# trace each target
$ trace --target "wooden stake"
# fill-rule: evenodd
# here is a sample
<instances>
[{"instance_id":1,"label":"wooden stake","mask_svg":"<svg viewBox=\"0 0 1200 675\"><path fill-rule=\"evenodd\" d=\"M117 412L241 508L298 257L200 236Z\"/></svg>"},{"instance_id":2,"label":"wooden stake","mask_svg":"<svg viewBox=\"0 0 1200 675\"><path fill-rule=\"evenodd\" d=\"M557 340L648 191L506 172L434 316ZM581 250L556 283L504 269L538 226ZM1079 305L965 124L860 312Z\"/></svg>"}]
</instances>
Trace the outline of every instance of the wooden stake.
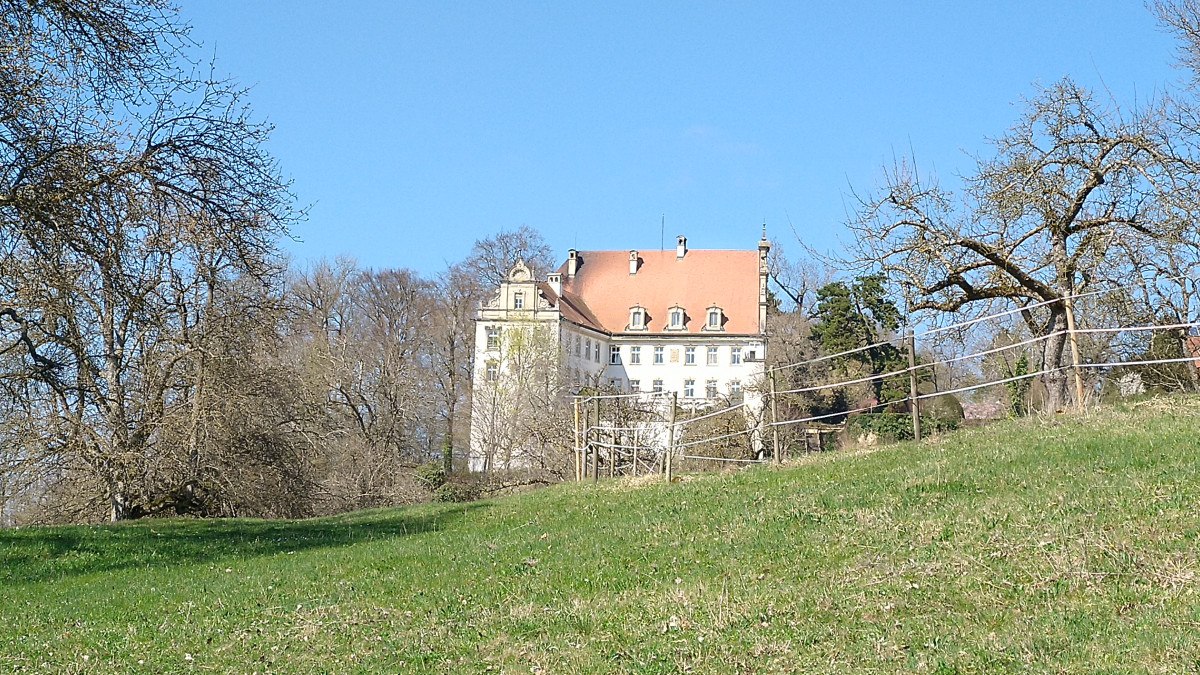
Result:
<instances>
[{"instance_id":1,"label":"wooden stake","mask_svg":"<svg viewBox=\"0 0 1200 675\"><path fill-rule=\"evenodd\" d=\"M770 399L770 405L772 422L771 429L772 433L773 451L774 462L777 464L781 463L781 454L778 429L778 418L776 388L776 378L774 369L769 371Z\"/></svg>"},{"instance_id":2,"label":"wooden stake","mask_svg":"<svg viewBox=\"0 0 1200 675\"><path fill-rule=\"evenodd\" d=\"M673 458L675 447L675 430L676 422L677 392L671 392L668 432L667 447L665 459L665 467L666 481L670 484L673 479Z\"/></svg>"},{"instance_id":3,"label":"wooden stake","mask_svg":"<svg viewBox=\"0 0 1200 675\"><path fill-rule=\"evenodd\" d=\"M1081 364L1077 339L1072 297L1068 294L1064 299L1066 314L1068 333L1072 356L1072 361L1076 394L1077 409L1081 412L1085 410L1084 389L1081 372Z\"/></svg>"},{"instance_id":4,"label":"wooden stake","mask_svg":"<svg viewBox=\"0 0 1200 675\"><path fill-rule=\"evenodd\" d=\"M573 402L574 438L575 479L578 482L582 481L583 471L583 464L582 449L580 439L581 435L580 422L580 400L576 397Z\"/></svg>"},{"instance_id":5,"label":"wooden stake","mask_svg":"<svg viewBox=\"0 0 1200 675\"><path fill-rule=\"evenodd\" d=\"M608 452L607 454L609 459L608 476L611 478L615 477L617 457L617 448L615 447L617 444L616 430L610 430L609 435Z\"/></svg>"},{"instance_id":6,"label":"wooden stake","mask_svg":"<svg viewBox=\"0 0 1200 675\"><path fill-rule=\"evenodd\" d=\"M640 454L638 444L638 431L635 427L632 434L632 471L635 478L638 474L639 467L638 464Z\"/></svg>"},{"instance_id":7,"label":"wooden stake","mask_svg":"<svg viewBox=\"0 0 1200 675\"><path fill-rule=\"evenodd\" d=\"M593 429L596 441L592 443L591 451L592 461L592 475L593 483L598 482L599 474L599 467L598 463L599 457L599 448L598 444L600 439L599 431L600 419L600 399L596 396L593 400L593 408L594 416Z\"/></svg>"},{"instance_id":8,"label":"wooden stake","mask_svg":"<svg viewBox=\"0 0 1200 675\"><path fill-rule=\"evenodd\" d=\"M908 337L908 353L909 369L910 391L910 407L915 441L920 442L922 437L921 431L920 414L920 408L918 396L918 389L916 368L915 345L915 336L911 328Z\"/></svg>"}]
</instances>

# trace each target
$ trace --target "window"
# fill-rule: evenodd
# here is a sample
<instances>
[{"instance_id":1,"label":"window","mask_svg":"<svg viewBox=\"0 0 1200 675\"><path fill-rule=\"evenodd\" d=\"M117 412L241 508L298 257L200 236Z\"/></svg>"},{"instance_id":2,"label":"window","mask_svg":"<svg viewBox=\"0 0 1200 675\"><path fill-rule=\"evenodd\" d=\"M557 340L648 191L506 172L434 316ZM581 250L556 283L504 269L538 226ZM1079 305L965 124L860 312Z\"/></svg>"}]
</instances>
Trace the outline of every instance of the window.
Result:
<instances>
[{"instance_id":1,"label":"window","mask_svg":"<svg viewBox=\"0 0 1200 675\"><path fill-rule=\"evenodd\" d=\"M596 363L601 363L601 353L602 347L601 343L597 340L595 347L594 355L594 359Z\"/></svg>"},{"instance_id":2,"label":"window","mask_svg":"<svg viewBox=\"0 0 1200 675\"><path fill-rule=\"evenodd\" d=\"M708 310L707 317L707 328L710 330L719 330L721 327L722 312L719 308L713 307Z\"/></svg>"},{"instance_id":3,"label":"window","mask_svg":"<svg viewBox=\"0 0 1200 675\"><path fill-rule=\"evenodd\" d=\"M685 348L685 365L695 365L696 361L696 353L695 355L696 348L693 346L689 346Z\"/></svg>"},{"instance_id":4,"label":"window","mask_svg":"<svg viewBox=\"0 0 1200 675\"><path fill-rule=\"evenodd\" d=\"M623 383L621 378L610 378L609 381L609 386L613 391L618 392L622 390Z\"/></svg>"},{"instance_id":5,"label":"window","mask_svg":"<svg viewBox=\"0 0 1200 675\"><path fill-rule=\"evenodd\" d=\"M582 346L581 341L581 337L578 335L574 335L574 348L575 356L578 357L581 355Z\"/></svg>"},{"instance_id":6,"label":"window","mask_svg":"<svg viewBox=\"0 0 1200 675\"><path fill-rule=\"evenodd\" d=\"M592 350L592 343L591 339L585 340L584 357L585 360L591 360Z\"/></svg>"},{"instance_id":7,"label":"window","mask_svg":"<svg viewBox=\"0 0 1200 675\"><path fill-rule=\"evenodd\" d=\"M630 391L635 393L640 391L640 380L636 379L630 379L629 382Z\"/></svg>"},{"instance_id":8,"label":"window","mask_svg":"<svg viewBox=\"0 0 1200 675\"><path fill-rule=\"evenodd\" d=\"M686 379L684 382L684 398L695 398L695 379Z\"/></svg>"},{"instance_id":9,"label":"window","mask_svg":"<svg viewBox=\"0 0 1200 675\"><path fill-rule=\"evenodd\" d=\"M740 365L742 362L742 351L741 347L732 347L730 355L730 365Z\"/></svg>"},{"instance_id":10,"label":"window","mask_svg":"<svg viewBox=\"0 0 1200 675\"><path fill-rule=\"evenodd\" d=\"M660 346L655 346L653 354L653 363L657 365L658 364L664 364L664 347Z\"/></svg>"},{"instance_id":11,"label":"window","mask_svg":"<svg viewBox=\"0 0 1200 675\"><path fill-rule=\"evenodd\" d=\"M493 382L498 379L499 367L499 363L493 360L486 363L486 380Z\"/></svg>"},{"instance_id":12,"label":"window","mask_svg":"<svg viewBox=\"0 0 1200 675\"><path fill-rule=\"evenodd\" d=\"M630 310L630 329L645 329L645 310L640 307L635 307Z\"/></svg>"},{"instance_id":13,"label":"window","mask_svg":"<svg viewBox=\"0 0 1200 675\"><path fill-rule=\"evenodd\" d=\"M519 310L524 308L524 292L517 291L513 295L513 308Z\"/></svg>"},{"instance_id":14,"label":"window","mask_svg":"<svg viewBox=\"0 0 1200 675\"><path fill-rule=\"evenodd\" d=\"M663 390L663 379L655 379L652 383L652 391L655 393L661 393Z\"/></svg>"},{"instance_id":15,"label":"window","mask_svg":"<svg viewBox=\"0 0 1200 675\"><path fill-rule=\"evenodd\" d=\"M677 330L683 328L684 320L684 312L682 308L674 308L670 310L669 317L669 328Z\"/></svg>"},{"instance_id":16,"label":"window","mask_svg":"<svg viewBox=\"0 0 1200 675\"><path fill-rule=\"evenodd\" d=\"M740 396L742 392L741 388L741 384L739 380L732 380L729 384L730 393L732 398L736 398Z\"/></svg>"},{"instance_id":17,"label":"window","mask_svg":"<svg viewBox=\"0 0 1200 675\"><path fill-rule=\"evenodd\" d=\"M710 399L715 399L717 396L717 379L710 379L706 381L706 397Z\"/></svg>"},{"instance_id":18,"label":"window","mask_svg":"<svg viewBox=\"0 0 1200 675\"><path fill-rule=\"evenodd\" d=\"M709 346L707 349L707 365L718 365L718 347L714 346Z\"/></svg>"},{"instance_id":19,"label":"window","mask_svg":"<svg viewBox=\"0 0 1200 675\"><path fill-rule=\"evenodd\" d=\"M612 365L616 365L620 364L620 347L615 345L610 346L610 359L609 363Z\"/></svg>"},{"instance_id":20,"label":"window","mask_svg":"<svg viewBox=\"0 0 1200 675\"><path fill-rule=\"evenodd\" d=\"M497 349L500 345L500 328L496 326L490 326L485 328L486 334L486 345L487 349Z\"/></svg>"},{"instance_id":21,"label":"window","mask_svg":"<svg viewBox=\"0 0 1200 675\"><path fill-rule=\"evenodd\" d=\"M631 346L630 349L630 364L636 365L641 363L640 357L641 353L641 346Z\"/></svg>"}]
</instances>

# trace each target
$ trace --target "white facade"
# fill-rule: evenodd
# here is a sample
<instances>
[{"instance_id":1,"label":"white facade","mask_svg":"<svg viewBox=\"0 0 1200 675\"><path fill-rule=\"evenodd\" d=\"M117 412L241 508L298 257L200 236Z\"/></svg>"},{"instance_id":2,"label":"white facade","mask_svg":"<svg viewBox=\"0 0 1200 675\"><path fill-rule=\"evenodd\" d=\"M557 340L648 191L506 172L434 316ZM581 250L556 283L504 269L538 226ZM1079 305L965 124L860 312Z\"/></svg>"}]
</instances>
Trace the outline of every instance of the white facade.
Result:
<instances>
[{"instance_id":1,"label":"white facade","mask_svg":"<svg viewBox=\"0 0 1200 675\"><path fill-rule=\"evenodd\" d=\"M601 383L616 391L631 392L674 391L683 405L706 405L722 399L739 396L748 389L755 390L763 372L762 363L758 360L763 352L763 340L741 337L700 337L651 339L615 335L610 341Z\"/></svg>"}]
</instances>

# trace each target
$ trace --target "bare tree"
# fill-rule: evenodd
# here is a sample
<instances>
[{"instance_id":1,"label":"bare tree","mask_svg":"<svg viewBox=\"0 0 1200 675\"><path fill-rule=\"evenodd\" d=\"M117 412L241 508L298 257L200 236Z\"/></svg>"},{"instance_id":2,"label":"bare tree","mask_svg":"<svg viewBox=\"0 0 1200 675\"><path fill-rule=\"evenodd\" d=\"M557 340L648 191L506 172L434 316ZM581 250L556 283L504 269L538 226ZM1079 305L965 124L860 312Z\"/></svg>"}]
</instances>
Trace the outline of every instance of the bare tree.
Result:
<instances>
[{"instance_id":1,"label":"bare tree","mask_svg":"<svg viewBox=\"0 0 1200 675\"><path fill-rule=\"evenodd\" d=\"M806 254L799 258L791 258L786 254L781 244L775 244L770 251L768 268L770 272L770 280L773 285L769 289L774 298L773 307L781 312L793 312L801 316L808 316L815 301L816 290L835 280L835 274L833 269L810 249L801 242L800 247Z\"/></svg>"},{"instance_id":2,"label":"bare tree","mask_svg":"<svg viewBox=\"0 0 1200 675\"><path fill-rule=\"evenodd\" d=\"M1148 4L1162 26L1179 40L1179 64L1192 72L1192 85L1200 85L1200 3L1196 0L1156 0Z\"/></svg>"},{"instance_id":3,"label":"bare tree","mask_svg":"<svg viewBox=\"0 0 1200 675\"><path fill-rule=\"evenodd\" d=\"M412 475L416 466L432 458L440 445L441 434L439 397L435 395L436 362L434 348L436 314L435 285L407 270L359 270L350 260L318 263L310 270L293 275L288 294L292 309L288 330L288 352L301 369L305 387L323 408L322 443L318 455L316 480L320 483L325 503L321 510L333 511L410 502L418 498Z\"/></svg>"},{"instance_id":4,"label":"bare tree","mask_svg":"<svg viewBox=\"0 0 1200 675\"><path fill-rule=\"evenodd\" d=\"M482 293L475 279L462 266L452 266L437 279L435 304L430 328L432 377L440 403L439 412L446 425L441 450L444 471L449 475L454 471L455 448L469 447L469 417L470 405L471 375L474 365L474 318Z\"/></svg>"},{"instance_id":5,"label":"bare tree","mask_svg":"<svg viewBox=\"0 0 1200 675\"><path fill-rule=\"evenodd\" d=\"M523 261L533 274L534 278L544 278L545 274L557 266L553 253L540 233L525 224L514 230L506 230L475 242L469 255L460 265L463 271L475 280L477 285L488 292L499 287L518 260Z\"/></svg>"},{"instance_id":6,"label":"bare tree","mask_svg":"<svg viewBox=\"0 0 1200 675\"><path fill-rule=\"evenodd\" d=\"M475 367L484 369L485 376L472 392L472 446L486 448L482 468L485 473L500 472L546 473L560 479L567 475L570 454L572 422L566 396L571 385L560 373L561 347L556 327L531 321L506 324L499 340L499 359Z\"/></svg>"},{"instance_id":7,"label":"bare tree","mask_svg":"<svg viewBox=\"0 0 1200 675\"><path fill-rule=\"evenodd\" d=\"M30 384L28 412L59 420L37 442L87 466L106 497L112 519L132 517L158 499L141 479L161 450L158 430L173 400L169 393L197 346L189 335L204 319L196 306L179 307L179 299L197 289L210 296L235 278L271 281L274 243L296 216L287 184L263 146L270 128L253 121L235 84L193 73L194 65L184 61L188 32L163 1L103 0L83 6L62 2L0 2L0 238L0 329L6 355L23 357L2 376Z\"/></svg>"},{"instance_id":8,"label":"bare tree","mask_svg":"<svg viewBox=\"0 0 1200 675\"><path fill-rule=\"evenodd\" d=\"M1007 134L994 141L995 157L979 160L961 201L936 185L922 181L911 166L901 165L887 174L880 193L861 198L861 209L851 225L856 241L852 263L882 268L893 282L910 288L917 294L912 309L940 312L983 311L1001 302L1031 308L1021 314L1033 334L1046 336L1042 356L1049 409L1061 408L1065 394L1063 364L1067 307L1063 299L1089 287L1104 269L1128 275L1138 264L1119 243L1129 239L1176 243L1190 236L1196 226L1197 165L1188 153L1191 134L1173 109L1164 103L1127 113L1101 106L1087 90L1065 79L1028 102L1024 116Z\"/></svg>"}]
</instances>

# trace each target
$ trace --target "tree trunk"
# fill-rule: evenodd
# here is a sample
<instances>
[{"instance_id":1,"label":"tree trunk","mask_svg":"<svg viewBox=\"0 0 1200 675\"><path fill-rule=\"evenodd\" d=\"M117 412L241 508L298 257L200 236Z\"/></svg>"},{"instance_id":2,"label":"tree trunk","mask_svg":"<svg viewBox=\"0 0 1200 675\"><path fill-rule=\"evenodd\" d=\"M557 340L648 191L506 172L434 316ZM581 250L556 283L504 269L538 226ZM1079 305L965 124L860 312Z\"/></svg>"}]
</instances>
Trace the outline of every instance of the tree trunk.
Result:
<instances>
[{"instance_id":1,"label":"tree trunk","mask_svg":"<svg viewBox=\"0 0 1200 675\"><path fill-rule=\"evenodd\" d=\"M1047 372L1041 377L1046 390L1046 398L1044 404L1044 411L1053 413L1063 410L1067 401L1067 385L1068 375L1066 371L1061 369L1067 338L1066 333L1066 316L1064 308L1059 304L1051 305L1051 318L1047 325L1050 336L1045 343L1043 354L1043 370Z\"/></svg>"},{"instance_id":2,"label":"tree trunk","mask_svg":"<svg viewBox=\"0 0 1200 675\"><path fill-rule=\"evenodd\" d=\"M115 522L126 520L130 518L131 507L129 503L129 497L125 488L125 482L121 480L110 481L109 491L110 509L110 521Z\"/></svg>"},{"instance_id":3,"label":"tree trunk","mask_svg":"<svg viewBox=\"0 0 1200 675\"><path fill-rule=\"evenodd\" d=\"M453 473L453 454L455 422L456 406L452 399L448 407L446 436L443 442L443 470L448 477Z\"/></svg>"}]
</instances>

